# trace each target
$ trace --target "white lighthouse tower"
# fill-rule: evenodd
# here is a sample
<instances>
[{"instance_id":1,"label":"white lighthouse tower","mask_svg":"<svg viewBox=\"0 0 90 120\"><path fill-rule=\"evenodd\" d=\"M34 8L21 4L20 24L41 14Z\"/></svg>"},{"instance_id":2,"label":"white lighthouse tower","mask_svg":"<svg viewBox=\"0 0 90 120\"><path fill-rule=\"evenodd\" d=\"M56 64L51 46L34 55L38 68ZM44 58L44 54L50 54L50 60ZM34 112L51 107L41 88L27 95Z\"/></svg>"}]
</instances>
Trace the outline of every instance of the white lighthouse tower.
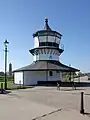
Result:
<instances>
[{"instance_id":1,"label":"white lighthouse tower","mask_svg":"<svg viewBox=\"0 0 90 120\"><path fill-rule=\"evenodd\" d=\"M51 85L56 84L57 81L63 81L62 76L62 72L72 72L79 71L79 70L63 64L59 61L59 57L64 50L62 45L62 48L61 46L61 39L62 35L56 31L52 30L49 26L48 23L48 19L45 19L45 22L44 29L38 31L33 34L34 42L34 48L29 50L29 52L33 55L34 59L35 60L31 63L33 64L28 65L16 70L14 70L14 82L15 84L32 85L42 84L43 83L44 85L47 84Z\"/></svg>"},{"instance_id":2,"label":"white lighthouse tower","mask_svg":"<svg viewBox=\"0 0 90 120\"><path fill-rule=\"evenodd\" d=\"M62 36L61 34L57 32L52 30L49 26L48 23L48 19L45 19L45 25L43 30L37 31L37 32L33 34L34 40L34 49L31 49L30 52L34 57L34 61L43 60L52 60L59 61L59 57L63 51L63 48L59 48L59 45L61 45L61 36Z\"/></svg>"}]
</instances>

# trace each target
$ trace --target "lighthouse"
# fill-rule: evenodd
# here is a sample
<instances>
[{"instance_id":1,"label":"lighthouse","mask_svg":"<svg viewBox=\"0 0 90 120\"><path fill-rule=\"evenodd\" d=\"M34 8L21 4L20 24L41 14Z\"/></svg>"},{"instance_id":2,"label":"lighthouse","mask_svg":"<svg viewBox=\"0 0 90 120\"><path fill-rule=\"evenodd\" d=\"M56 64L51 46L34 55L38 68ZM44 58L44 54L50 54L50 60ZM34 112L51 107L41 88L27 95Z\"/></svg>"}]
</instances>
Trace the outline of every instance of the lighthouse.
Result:
<instances>
[{"instance_id":1,"label":"lighthouse","mask_svg":"<svg viewBox=\"0 0 90 120\"><path fill-rule=\"evenodd\" d=\"M34 42L34 49L31 49L30 52L34 57L34 61L43 60L52 60L59 61L59 57L64 50L64 49L61 45L61 39L62 35L61 34L57 32L52 30L49 26L48 24L48 20L46 17L45 21L45 25L43 30L37 31L37 32L33 34ZM60 44L60 49L59 47Z\"/></svg>"},{"instance_id":2,"label":"lighthouse","mask_svg":"<svg viewBox=\"0 0 90 120\"><path fill-rule=\"evenodd\" d=\"M17 69L13 71L14 73L14 82L15 84L32 85L38 85L38 83L42 82L46 83L45 82L52 84L53 81L57 82L58 81L63 81L62 77L62 73L65 72L69 72L71 76L71 72L74 73L79 70L70 66L65 65L60 62L59 58L62 53L63 53L64 49L63 45L61 43L62 34L54 30L52 30L48 23L48 19L46 17L43 29L38 31L33 34L34 44L34 48L30 49L29 52L33 55L33 59L32 64L30 64L21 68Z\"/></svg>"}]
</instances>

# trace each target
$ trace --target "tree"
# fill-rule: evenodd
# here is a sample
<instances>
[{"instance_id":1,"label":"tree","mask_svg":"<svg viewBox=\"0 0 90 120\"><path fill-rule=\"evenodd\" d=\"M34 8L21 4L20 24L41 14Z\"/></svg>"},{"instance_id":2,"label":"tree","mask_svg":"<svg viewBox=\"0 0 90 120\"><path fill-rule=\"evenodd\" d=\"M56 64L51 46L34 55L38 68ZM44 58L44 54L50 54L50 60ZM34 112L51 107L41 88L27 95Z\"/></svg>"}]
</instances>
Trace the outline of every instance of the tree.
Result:
<instances>
[{"instance_id":1,"label":"tree","mask_svg":"<svg viewBox=\"0 0 90 120\"><path fill-rule=\"evenodd\" d=\"M0 76L4 76L4 72L1 71L0 74Z\"/></svg>"}]
</instances>

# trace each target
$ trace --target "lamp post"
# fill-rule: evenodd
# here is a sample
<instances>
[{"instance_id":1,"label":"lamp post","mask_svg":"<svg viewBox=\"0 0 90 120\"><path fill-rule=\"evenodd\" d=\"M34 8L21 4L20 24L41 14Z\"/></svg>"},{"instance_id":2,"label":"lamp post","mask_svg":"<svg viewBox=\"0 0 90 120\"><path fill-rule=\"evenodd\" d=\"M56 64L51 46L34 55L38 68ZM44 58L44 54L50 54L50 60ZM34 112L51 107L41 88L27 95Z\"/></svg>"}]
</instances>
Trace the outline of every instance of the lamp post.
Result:
<instances>
[{"instance_id":1,"label":"lamp post","mask_svg":"<svg viewBox=\"0 0 90 120\"><path fill-rule=\"evenodd\" d=\"M7 89L7 54L8 50L7 52L7 47L9 43L6 39L4 42L5 48L5 89Z\"/></svg>"}]
</instances>

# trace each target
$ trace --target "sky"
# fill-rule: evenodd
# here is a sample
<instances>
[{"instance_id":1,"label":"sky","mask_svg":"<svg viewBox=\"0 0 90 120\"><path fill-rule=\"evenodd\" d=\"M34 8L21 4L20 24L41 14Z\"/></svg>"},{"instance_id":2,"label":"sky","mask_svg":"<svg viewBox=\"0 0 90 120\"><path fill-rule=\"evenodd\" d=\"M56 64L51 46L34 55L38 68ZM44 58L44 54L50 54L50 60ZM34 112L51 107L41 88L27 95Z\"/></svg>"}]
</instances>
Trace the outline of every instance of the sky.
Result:
<instances>
[{"instance_id":1,"label":"sky","mask_svg":"<svg viewBox=\"0 0 90 120\"><path fill-rule=\"evenodd\" d=\"M67 65L71 64L71 66L77 68L81 70L81 72L90 72L90 0L0 0L0 71L4 71L4 41L6 38L9 42L8 49L9 50L8 55L8 64L11 62L13 66L13 70L24 66L28 64L31 64L33 60L33 57L29 52L30 49L33 48L34 42L32 34L38 30L43 29L45 16L49 19L49 25L52 29L57 31L61 33L63 35L62 38L62 42L64 45L64 51L60 57L60 61L65 64Z\"/></svg>"}]
</instances>

